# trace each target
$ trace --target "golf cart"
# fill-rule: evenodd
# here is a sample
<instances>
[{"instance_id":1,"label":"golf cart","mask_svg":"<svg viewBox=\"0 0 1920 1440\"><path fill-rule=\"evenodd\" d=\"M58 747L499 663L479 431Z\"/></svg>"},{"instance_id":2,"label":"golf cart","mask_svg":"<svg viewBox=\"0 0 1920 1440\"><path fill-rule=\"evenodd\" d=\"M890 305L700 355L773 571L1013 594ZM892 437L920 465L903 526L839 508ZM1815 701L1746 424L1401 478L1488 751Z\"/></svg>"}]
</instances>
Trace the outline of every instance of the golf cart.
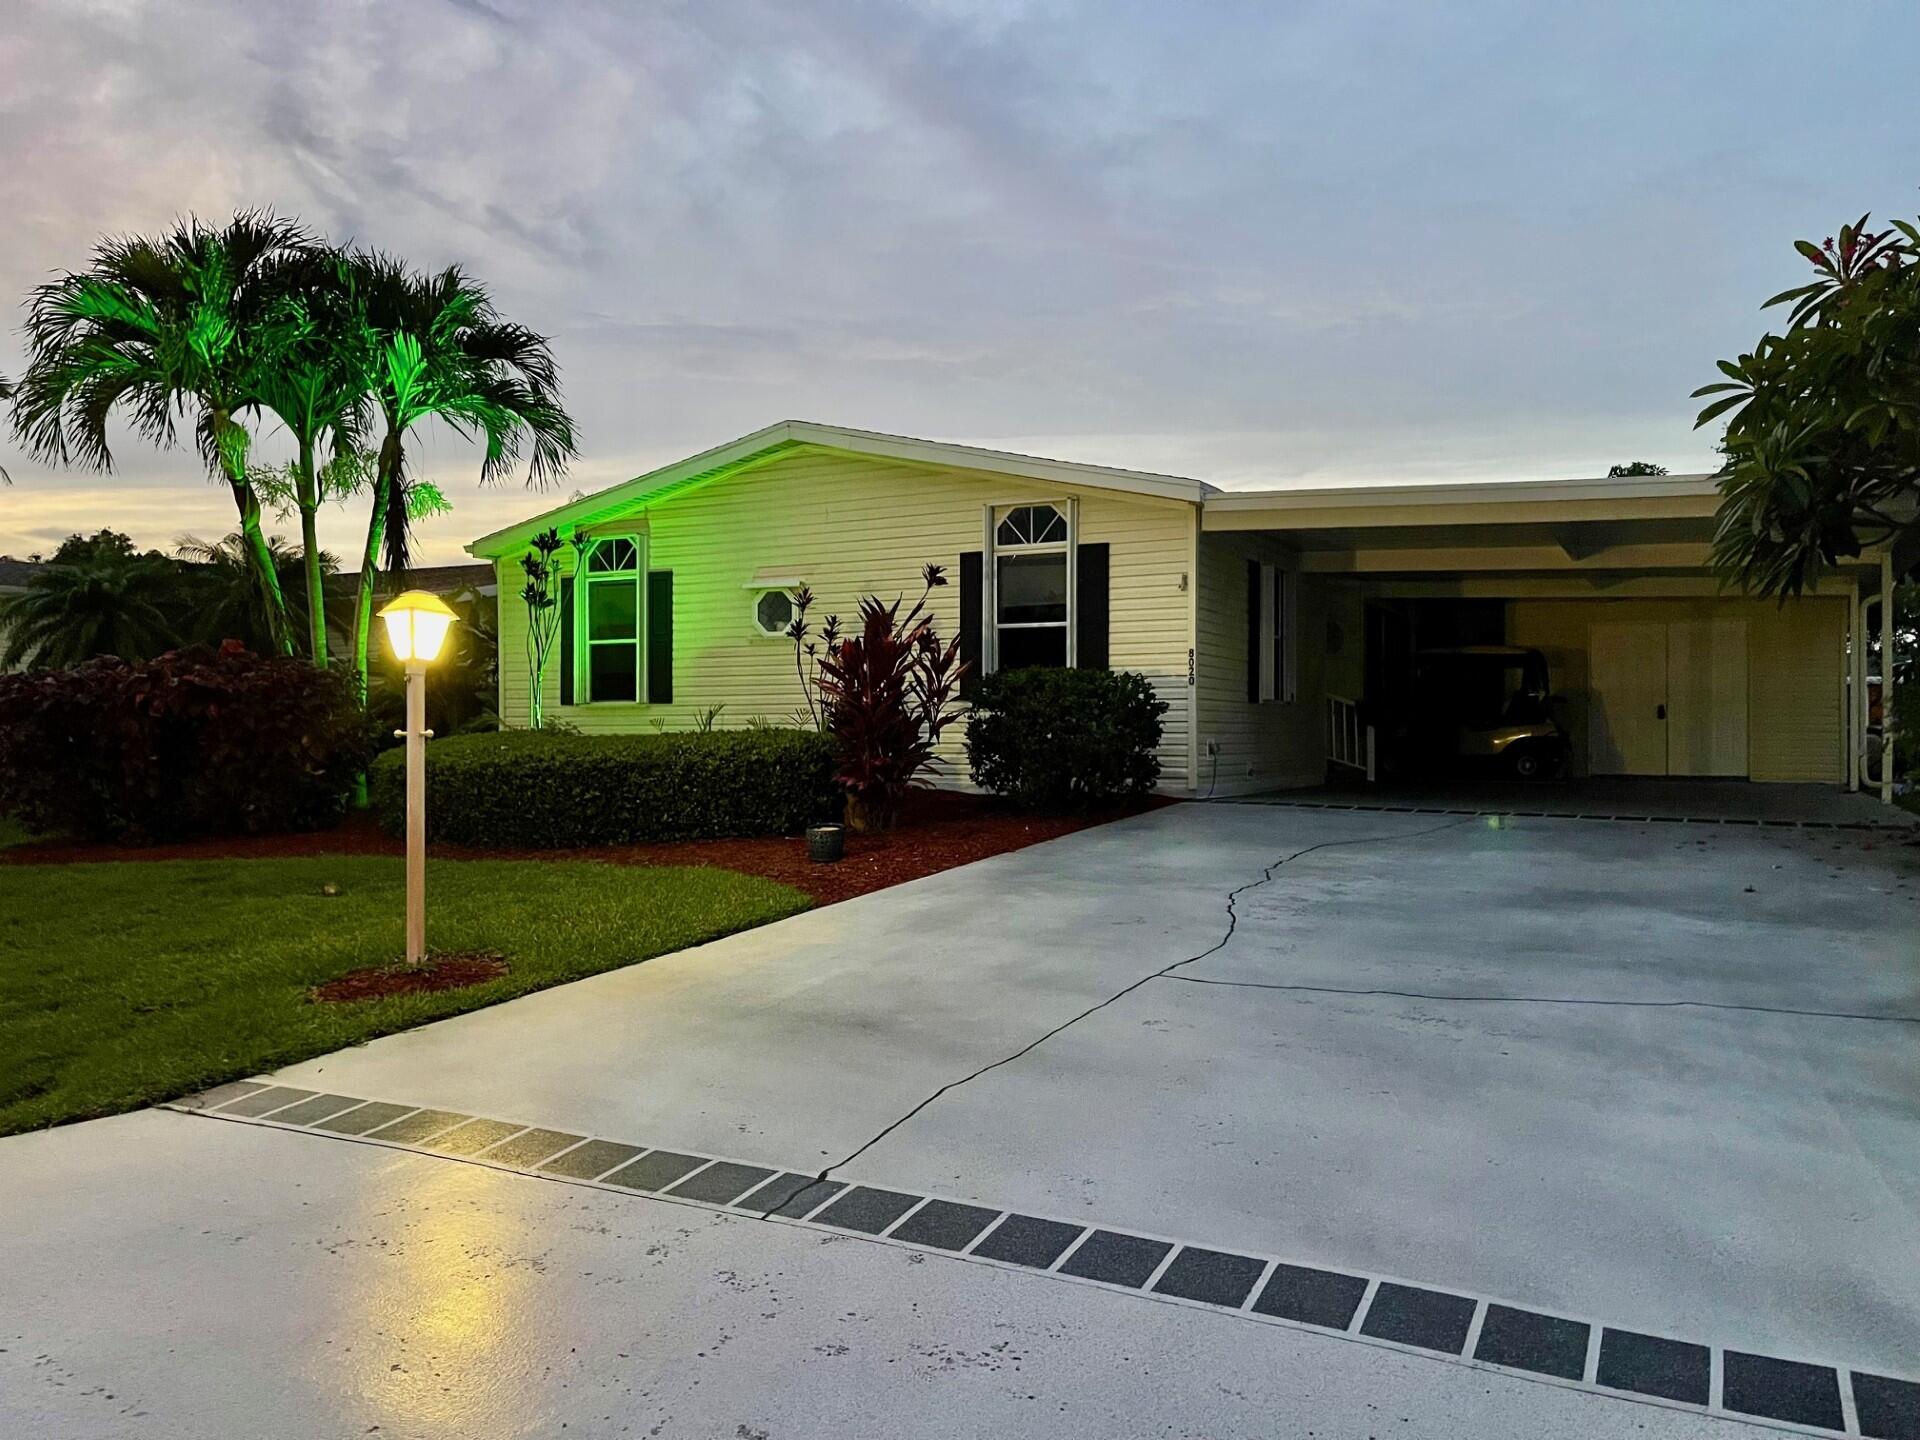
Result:
<instances>
[{"instance_id":1,"label":"golf cart","mask_svg":"<svg viewBox=\"0 0 1920 1440\"><path fill-rule=\"evenodd\" d=\"M1527 780L1550 778L1564 770L1569 752L1566 730L1555 715L1545 658L1539 650L1500 645L1476 645L1415 651L1403 701L1387 719L1389 770L1406 773L1476 770Z\"/></svg>"}]
</instances>

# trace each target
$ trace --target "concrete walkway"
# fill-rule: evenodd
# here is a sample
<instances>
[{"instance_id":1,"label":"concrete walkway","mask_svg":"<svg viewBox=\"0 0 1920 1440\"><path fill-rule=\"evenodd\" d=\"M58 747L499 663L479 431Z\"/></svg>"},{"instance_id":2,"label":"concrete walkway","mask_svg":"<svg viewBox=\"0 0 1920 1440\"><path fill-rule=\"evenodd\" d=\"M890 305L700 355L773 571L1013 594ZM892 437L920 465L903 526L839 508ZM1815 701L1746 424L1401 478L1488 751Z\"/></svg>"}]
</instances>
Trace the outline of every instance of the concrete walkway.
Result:
<instances>
[{"instance_id":1,"label":"concrete walkway","mask_svg":"<svg viewBox=\"0 0 1920 1440\"><path fill-rule=\"evenodd\" d=\"M1920 854L1895 837L1835 832L1322 812L1229 805L1175 807L290 1068L285 1084L710 1155L1413 1283L1730 1349L1910 1376L1920 1347L1920 973L1914 940ZM597 1337L572 1381L625 1424L669 1410L690 1433L836 1434L834 1404L867 1403L909 1433L958 1435L1044 1426L1057 1434L1115 1434L1114 1414L1148 1415L1169 1432L1380 1434L1374 1395L1429 1434L1583 1433L1708 1422L1405 1354L874 1244L285 1131L155 1113L0 1143L0 1206L25 1221L0 1237L0 1313L45 1317L0 1359L45 1349L74 1379L30 1414L43 1434L87 1434L79 1392L135 1367L153 1403L217 1394L233 1424L278 1391L319 1384L328 1340L376 1376L402 1340L439 1326L477 1393L410 1416L416 1434L547 1433L580 1395L540 1375L583 1332ZM105 1348L88 1339L89 1314L144 1325L156 1294L175 1334L244 1325L267 1364L194 1379L129 1332ZM766 1379L816 1346L857 1350L847 1394L830 1403ZM684 1325L693 1308L727 1315L736 1286L788 1323ZM419 1405L428 1385L364 1383L335 1405L333 1435L396 1387ZM693 1389L722 1334L740 1364ZM839 1294L863 1339L827 1336ZM434 1300L445 1269L459 1298Z\"/></svg>"}]
</instances>

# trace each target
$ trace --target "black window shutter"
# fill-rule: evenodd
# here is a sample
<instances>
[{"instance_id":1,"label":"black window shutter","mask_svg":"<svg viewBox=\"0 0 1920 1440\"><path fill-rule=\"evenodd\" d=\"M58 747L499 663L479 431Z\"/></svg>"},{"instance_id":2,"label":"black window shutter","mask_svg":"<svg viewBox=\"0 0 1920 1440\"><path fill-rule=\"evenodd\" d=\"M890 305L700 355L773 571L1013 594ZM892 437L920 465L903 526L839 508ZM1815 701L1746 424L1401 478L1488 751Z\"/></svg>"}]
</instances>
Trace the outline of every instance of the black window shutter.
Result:
<instances>
[{"instance_id":1,"label":"black window shutter","mask_svg":"<svg viewBox=\"0 0 1920 1440\"><path fill-rule=\"evenodd\" d=\"M1257 703L1261 697L1260 679L1262 600L1261 567L1258 561L1248 560L1246 570L1248 591L1247 610L1247 699Z\"/></svg>"},{"instance_id":2,"label":"black window shutter","mask_svg":"<svg viewBox=\"0 0 1920 1440\"><path fill-rule=\"evenodd\" d=\"M958 636L961 660L968 666L961 682L960 691L963 698L972 698L980 679L983 654L981 626L983 560L981 551L968 551L959 555L958 572L959 612Z\"/></svg>"},{"instance_id":3,"label":"black window shutter","mask_svg":"<svg viewBox=\"0 0 1920 1440\"><path fill-rule=\"evenodd\" d=\"M571 577L562 577L559 582L559 601L560 621L555 641L560 651L560 705L565 706L574 704L574 642L573 583Z\"/></svg>"},{"instance_id":4,"label":"black window shutter","mask_svg":"<svg viewBox=\"0 0 1920 1440\"><path fill-rule=\"evenodd\" d=\"M1077 648L1077 668L1104 669L1109 667L1109 546L1104 544L1080 544L1076 556L1077 578L1076 610Z\"/></svg>"},{"instance_id":5,"label":"black window shutter","mask_svg":"<svg viewBox=\"0 0 1920 1440\"><path fill-rule=\"evenodd\" d=\"M653 704L671 703L673 699L673 575L671 571L649 571L647 578L647 664L646 701Z\"/></svg>"}]
</instances>

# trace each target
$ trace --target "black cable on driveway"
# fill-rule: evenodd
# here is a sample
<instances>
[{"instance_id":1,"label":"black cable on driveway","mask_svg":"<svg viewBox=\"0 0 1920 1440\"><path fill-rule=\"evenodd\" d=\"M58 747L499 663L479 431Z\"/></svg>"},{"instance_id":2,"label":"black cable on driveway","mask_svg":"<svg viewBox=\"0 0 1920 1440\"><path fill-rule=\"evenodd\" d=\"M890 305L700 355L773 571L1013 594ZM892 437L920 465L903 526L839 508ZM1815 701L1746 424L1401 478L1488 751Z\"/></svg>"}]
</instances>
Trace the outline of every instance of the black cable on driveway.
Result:
<instances>
[{"instance_id":1,"label":"black cable on driveway","mask_svg":"<svg viewBox=\"0 0 1920 1440\"><path fill-rule=\"evenodd\" d=\"M1285 855L1265 866L1258 878L1226 892L1227 927L1220 939L1208 948L1143 975L1111 995L1048 1030L1018 1050L993 1061L960 1078L944 1084L837 1162L827 1165L815 1178L814 1185L826 1182L835 1170L845 1167L945 1095L1001 1067L1021 1059L1066 1030L1115 1003L1154 980L1172 976L1175 971L1216 954L1228 945L1236 932L1239 917L1236 905L1241 895L1270 883L1283 867L1310 854L1328 849L1413 840L1477 822L1482 817L1470 815L1417 831L1318 842ZM780 1208L792 1211L793 1202L806 1193L805 1189L783 1198Z\"/></svg>"},{"instance_id":2,"label":"black cable on driveway","mask_svg":"<svg viewBox=\"0 0 1920 1440\"><path fill-rule=\"evenodd\" d=\"M1651 1001L1606 998L1479 994L1450 994L1274 982L1247 981L1180 975L1167 977L1186 983L1275 991L1363 997L1371 996L1451 1002L1528 1004L1660 1009L1693 1007L1784 1016L1920 1024L1920 1016L1830 1011L1687 999Z\"/></svg>"}]
</instances>

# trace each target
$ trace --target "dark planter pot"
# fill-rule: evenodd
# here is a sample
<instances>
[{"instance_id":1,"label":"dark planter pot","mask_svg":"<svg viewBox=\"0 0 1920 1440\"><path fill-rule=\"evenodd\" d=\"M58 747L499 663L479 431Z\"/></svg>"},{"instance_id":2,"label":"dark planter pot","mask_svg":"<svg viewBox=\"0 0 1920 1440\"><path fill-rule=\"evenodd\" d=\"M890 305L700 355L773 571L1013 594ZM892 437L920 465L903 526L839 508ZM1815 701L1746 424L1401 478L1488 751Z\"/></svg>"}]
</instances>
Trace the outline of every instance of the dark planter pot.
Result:
<instances>
[{"instance_id":1,"label":"dark planter pot","mask_svg":"<svg viewBox=\"0 0 1920 1440\"><path fill-rule=\"evenodd\" d=\"M809 857L814 863L835 863L843 858L845 845L845 830L841 825L826 824L809 827L806 833Z\"/></svg>"}]
</instances>

